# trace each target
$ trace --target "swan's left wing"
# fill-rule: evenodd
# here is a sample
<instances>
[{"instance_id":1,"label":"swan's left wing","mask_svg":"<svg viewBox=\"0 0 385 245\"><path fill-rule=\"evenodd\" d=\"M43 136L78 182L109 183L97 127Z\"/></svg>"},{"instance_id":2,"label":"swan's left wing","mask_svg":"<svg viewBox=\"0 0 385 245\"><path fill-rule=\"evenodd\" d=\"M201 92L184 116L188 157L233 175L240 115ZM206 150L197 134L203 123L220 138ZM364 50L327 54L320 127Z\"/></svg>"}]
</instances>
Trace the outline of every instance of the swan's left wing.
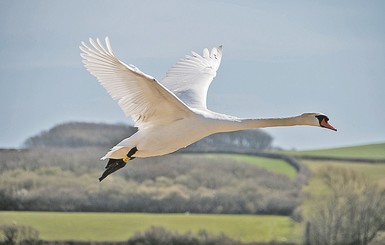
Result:
<instances>
[{"instance_id":1,"label":"swan's left wing","mask_svg":"<svg viewBox=\"0 0 385 245\"><path fill-rule=\"evenodd\" d=\"M208 89L215 76L220 65L222 54L222 46L213 49L210 53L208 49L204 49L202 56L192 51L192 55L188 55L184 58L178 61L167 73L165 78L160 82L166 87L187 105L192 108L203 109L207 109L206 101Z\"/></svg>"},{"instance_id":2,"label":"swan's left wing","mask_svg":"<svg viewBox=\"0 0 385 245\"><path fill-rule=\"evenodd\" d=\"M126 65L115 56L111 48L108 38L106 38L106 48L97 38L96 42L90 38L90 45L83 42L81 46L83 61L87 70L97 78L113 99L118 100L118 104L127 116L131 116L139 128L145 127L155 124L167 124L185 117L191 113L190 108L154 78L142 72L137 68L130 65Z\"/></svg>"}]
</instances>

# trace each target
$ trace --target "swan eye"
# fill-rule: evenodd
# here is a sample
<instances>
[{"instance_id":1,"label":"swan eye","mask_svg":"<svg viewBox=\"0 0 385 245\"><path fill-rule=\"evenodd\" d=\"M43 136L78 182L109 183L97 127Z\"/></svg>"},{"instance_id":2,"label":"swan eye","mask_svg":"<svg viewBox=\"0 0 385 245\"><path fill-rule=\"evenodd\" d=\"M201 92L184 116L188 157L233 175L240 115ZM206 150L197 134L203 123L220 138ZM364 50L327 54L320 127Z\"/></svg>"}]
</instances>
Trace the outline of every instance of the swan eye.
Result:
<instances>
[{"instance_id":1,"label":"swan eye","mask_svg":"<svg viewBox=\"0 0 385 245\"><path fill-rule=\"evenodd\" d=\"M316 115L315 117L317 118L321 126L321 124L324 119L326 123L327 121L328 123L329 119L327 116L323 115Z\"/></svg>"},{"instance_id":2,"label":"swan eye","mask_svg":"<svg viewBox=\"0 0 385 245\"><path fill-rule=\"evenodd\" d=\"M327 116L323 115L316 115L315 117L318 119L320 127L326 128L336 131L338 130L333 127L333 126L328 123L329 119Z\"/></svg>"}]
</instances>

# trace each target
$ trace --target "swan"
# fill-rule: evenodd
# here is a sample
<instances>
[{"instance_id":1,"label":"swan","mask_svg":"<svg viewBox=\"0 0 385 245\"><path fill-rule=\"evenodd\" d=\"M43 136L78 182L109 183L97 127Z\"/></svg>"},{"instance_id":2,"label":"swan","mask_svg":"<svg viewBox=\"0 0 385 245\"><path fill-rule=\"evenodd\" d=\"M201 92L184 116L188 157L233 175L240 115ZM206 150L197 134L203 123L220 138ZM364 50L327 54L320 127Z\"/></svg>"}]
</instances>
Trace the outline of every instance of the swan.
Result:
<instances>
[{"instance_id":1,"label":"swan","mask_svg":"<svg viewBox=\"0 0 385 245\"><path fill-rule=\"evenodd\" d=\"M214 112L208 109L206 103L208 89L215 76L220 64L222 56L222 46L214 47L210 52L207 48L203 50L203 56L193 52L180 60L167 72L165 78L159 81L132 65L128 65L119 60L112 50L108 36L106 37L104 46L98 38L94 41L91 37L87 45L83 40L80 47L82 60L86 69L99 80L101 84L118 104L126 115L132 118L138 131L130 137L123 140L111 149L101 160L109 159L105 170L99 180L100 182L110 174L125 166L130 159L159 156L174 152L212 134L256 128L303 125L322 127L336 131L334 127L328 123L329 119L324 113L304 113L297 116L278 118L246 119Z\"/></svg>"}]
</instances>

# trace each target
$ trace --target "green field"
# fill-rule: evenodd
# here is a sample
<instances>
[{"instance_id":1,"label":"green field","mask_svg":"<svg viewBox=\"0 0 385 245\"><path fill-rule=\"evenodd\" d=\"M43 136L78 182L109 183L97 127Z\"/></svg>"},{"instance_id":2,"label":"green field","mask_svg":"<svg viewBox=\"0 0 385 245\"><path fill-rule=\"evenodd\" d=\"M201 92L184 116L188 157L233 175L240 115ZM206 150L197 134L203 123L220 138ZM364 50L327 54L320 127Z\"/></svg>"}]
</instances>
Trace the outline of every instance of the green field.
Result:
<instances>
[{"instance_id":1,"label":"green field","mask_svg":"<svg viewBox=\"0 0 385 245\"><path fill-rule=\"evenodd\" d=\"M117 241L126 240L137 231L143 231L152 226L162 226L168 230L177 231L180 233L184 233L188 231L195 233L202 229L210 233L217 234L223 233L232 238L246 242L257 241L263 242L275 240L278 241L289 241L298 242L300 234L300 226L292 221L289 217L282 216L244 215L234 215L162 214L117 213L73 213L51 212L0 212L0 224L10 224L14 223L22 225L27 225L31 226L39 231L41 240L50 240Z\"/></svg>"},{"instance_id":2,"label":"green field","mask_svg":"<svg viewBox=\"0 0 385 245\"><path fill-rule=\"evenodd\" d=\"M309 168L313 173L317 173L321 169L328 167L333 167L344 168L348 170L352 170L364 176L369 180L377 183L385 189L385 164L374 164L362 162L336 161L330 160L326 161L320 160L301 160L301 162ZM330 149L316 150L312 151L290 152L290 154L304 155L341 157L378 159L385 159L385 144L372 144L368 145L345 147ZM321 185L317 179L312 178L306 188L309 192L317 192L322 189Z\"/></svg>"},{"instance_id":3,"label":"green field","mask_svg":"<svg viewBox=\"0 0 385 245\"><path fill-rule=\"evenodd\" d=\"M380 143L378 144L372 144L356 146L347 147L343 147L328 149L315 150L299 151L284 151L280 153L295 155L310 155L314 156L337 157L359 158L380 159L385 159L385 143Z\"/></svg>"},{"instance_id":4,"label":"green field","mask_svg":"<svg viewBox=\"0 0 385 245\"><path fill-rule=\"evenodd\" d=\"M331 166L333 167L344 168L348 170L352 170L366 177L371 181L376 182L381 186L385 188L385 164L379 164L361 163L353 162L331 161L327 161L305 160L300 161L304 164L314 173L325 167ZM314 187L314 191L318 191L318 183L312 185L312 179L309 186Z\"/></svg>"},{"instance_id":5,"label":"green field","mask_svg":"<svg viewBox=\"0 0 385 245\"><path fill-rule=\"evenodd\" d=\"M280 174L286 175L291 178L295 177L297 173L295 169L284 161L285 160L267 158L263 157L259 157L247 155L235 154L204 154L202 155L211 158L229 158L240 162L254 165L258 167L263 168L269 171Z\"/></svg>"}]
</instances>

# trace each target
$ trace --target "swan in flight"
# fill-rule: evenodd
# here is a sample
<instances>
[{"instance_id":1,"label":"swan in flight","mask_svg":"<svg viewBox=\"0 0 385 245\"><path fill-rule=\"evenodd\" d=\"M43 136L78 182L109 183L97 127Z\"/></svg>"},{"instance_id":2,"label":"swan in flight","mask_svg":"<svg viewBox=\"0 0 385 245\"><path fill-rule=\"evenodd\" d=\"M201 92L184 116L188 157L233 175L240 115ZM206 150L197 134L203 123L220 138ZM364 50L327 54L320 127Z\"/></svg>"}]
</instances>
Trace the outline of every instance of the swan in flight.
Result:
<instances>
[{"instance_id":1,"label":"swan in flight","mask_svg":"<svg viewBox=\"0 0 385 245\"><path fill-rule=\"evenodd\" d=\"M222 56L222 46L209 50L204 48L202 56L194 52L180 60L168 71L164 79L160 81L151 76L146 74L133 65L128 65L119 60L112 50L108 37L105 37L105 45L98 39L89 39L89 44L82 42L80 48L84 64L87 70L98 79L101 84L118 104L126 115L132 118L138 131L130 137L123 140L111 149L101 160L109 159L105 171L99 179L101 181L110 174L125 166L130 159L158 156L174 152L212 134L255 128L302 125L317 126L337 131L328 123L329 118L321 113L304 113L297 116L281 118L248 119L231 116L210 111L206 104L207 91L219 68Z\"/></svg>"}]
</instances>

